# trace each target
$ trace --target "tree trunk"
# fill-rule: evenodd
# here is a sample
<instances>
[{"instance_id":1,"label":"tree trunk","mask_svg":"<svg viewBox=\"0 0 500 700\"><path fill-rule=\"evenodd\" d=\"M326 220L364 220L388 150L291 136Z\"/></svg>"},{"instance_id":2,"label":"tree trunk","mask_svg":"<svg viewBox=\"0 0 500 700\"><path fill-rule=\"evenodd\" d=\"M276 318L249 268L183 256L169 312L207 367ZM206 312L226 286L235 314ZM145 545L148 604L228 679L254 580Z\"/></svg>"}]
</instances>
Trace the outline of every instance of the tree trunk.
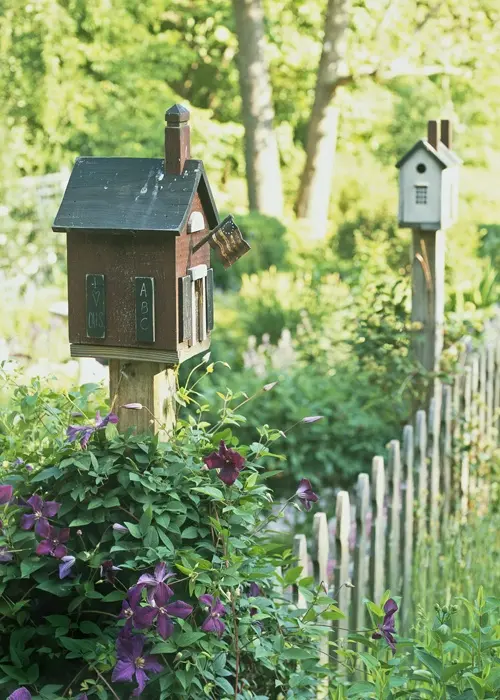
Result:
<instances>
[{"instance_id":1,"label":"tree trunk","mask_svg":"<svg viewBox=\"0 0 500 700\"><path fill-rule=\"evenodd\" d=\"M278 146L273 127L274 111L269 73L265 55L264 16L261 0L233 0L233 4L239 47L238 62L245 134L245 152L249 208L271 216L279 217L283 216L283 195Z\"/></svg>"},{"instance_id":2,"label":"tree trunk","mask_svg":"<svg viewBox=\"0 0 500 700\"><path fill-rule=\"evenodd\" d=\"M308 131L306 153L306 161L302 174L296 205L297 216L310 222L311 231L315 237L324 236L326 232L337 137L338 109L334 104L334 98L339 87L345 82L347 74L345 67L350 0L328 0L325 23L322 53L318 70L314 101Z\"/></svg>"}]
</instances>

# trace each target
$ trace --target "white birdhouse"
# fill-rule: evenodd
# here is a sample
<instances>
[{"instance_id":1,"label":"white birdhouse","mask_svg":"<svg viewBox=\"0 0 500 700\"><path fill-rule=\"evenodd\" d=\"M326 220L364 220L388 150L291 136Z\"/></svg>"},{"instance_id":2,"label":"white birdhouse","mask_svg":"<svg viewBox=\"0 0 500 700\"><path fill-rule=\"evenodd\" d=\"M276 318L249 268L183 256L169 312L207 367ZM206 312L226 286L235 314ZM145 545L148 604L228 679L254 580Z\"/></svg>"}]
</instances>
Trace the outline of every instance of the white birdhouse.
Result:
<instances>
[{"instance_id":1,"label":"white birdhouse","mask_svg":"<svg viewBox=\"0 0 500 700\"><path fill-rule=\"evenodd\" d=\"M460 158L451 150L451 124L447 119L440 122L428 121L428 137L417 142L401 159L397 164L399 171L399 212L398 217L400 226L424 230L444 230L456 221L458 210L458 191Z\"/></svg>"}]
</instances>

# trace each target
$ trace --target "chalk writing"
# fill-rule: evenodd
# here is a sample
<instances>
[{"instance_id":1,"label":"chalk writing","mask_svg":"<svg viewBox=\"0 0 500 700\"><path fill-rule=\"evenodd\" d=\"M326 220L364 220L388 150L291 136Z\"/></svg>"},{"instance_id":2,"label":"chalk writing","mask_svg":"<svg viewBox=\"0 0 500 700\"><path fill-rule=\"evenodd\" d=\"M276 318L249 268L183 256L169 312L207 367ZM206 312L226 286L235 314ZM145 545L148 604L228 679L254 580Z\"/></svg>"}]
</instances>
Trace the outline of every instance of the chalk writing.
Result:
<instances>
[{"instance_id":1,"label":"chalk writing","mask_svg":"<svg viewBox=\"0 0 500 700\"><path fill-rule=\"evenodd\" d=\"M105 276L101 274L86 274L86 335L90 338L98 338L103 339L106 335L106 309Z\"/></svg>"},{"instance_id":2,"label":"chalk writing","mask_svg":"<svg viewBox=\"0 0 500 700\"><path fill-rule=\"evenodd\" d=\"M135 277L135 284L136 316L136 338L138 342L154 343L155 339L155 324L154 301L154 278L148 277Z\"/></svg>"}]
</instances>

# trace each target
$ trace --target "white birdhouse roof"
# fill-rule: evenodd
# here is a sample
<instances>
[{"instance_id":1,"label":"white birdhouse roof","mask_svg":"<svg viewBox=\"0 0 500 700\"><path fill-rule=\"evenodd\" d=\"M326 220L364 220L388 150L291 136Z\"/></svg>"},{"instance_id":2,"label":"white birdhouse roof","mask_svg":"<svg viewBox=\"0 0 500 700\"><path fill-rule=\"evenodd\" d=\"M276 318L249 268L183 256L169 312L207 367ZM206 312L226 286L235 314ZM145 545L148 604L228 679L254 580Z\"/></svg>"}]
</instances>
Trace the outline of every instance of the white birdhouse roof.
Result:
<instances>
[{"instance_id":1,"label":"white birdhouse roof","mask_svg":"<svg viewBox=\"0 0 500 700\"><path fill-rule=\"evenodd\" d=\"M436 161L440 166L443 169L461 164L462 160L457 156L455 152L451 150L441 142L440 142L437 150L425 139L421 139L397 162L396 167L401 169L401 167L413 153L420 149L425 149Z\"/></svg>"}]
</instances>

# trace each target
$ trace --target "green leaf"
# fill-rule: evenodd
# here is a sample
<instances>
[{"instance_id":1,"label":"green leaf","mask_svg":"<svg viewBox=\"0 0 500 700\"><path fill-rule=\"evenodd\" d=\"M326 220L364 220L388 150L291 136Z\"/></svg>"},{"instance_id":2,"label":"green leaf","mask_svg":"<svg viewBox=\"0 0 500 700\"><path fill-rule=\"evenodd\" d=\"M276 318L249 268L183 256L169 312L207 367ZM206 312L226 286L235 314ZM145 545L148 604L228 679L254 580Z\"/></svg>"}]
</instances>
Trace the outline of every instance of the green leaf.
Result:
<instances>
[{"instance_id":1,"label":"green leaf","mask_svg":"<svg viewBox=\"0 0 500 700\"><path fill-rule=\"evenodd\" d=\"M376 686L372 683L364 681L353 684L351 688L347 691L347 698L364 698L366 699L375 697Z\"/></svg>"},{"instance_id":2,"label":"green leaf","mask_svg":"<svg viewBox=\"0 0 500 700\"><path fill-rule=\"evenodd\" d=\"M31 483L39 482L53 478L58 479L61 477L62 473L59 467L49 467L39 472L31 479Z\"/></svg>"},{"instance_id":3,"label":"green leaf","mask_svg":"<svg viewBox=\"0 0 500 700\"><path fill-rule=\"evenodd\" d=\"M470 663L459 663L455 664L452 664L444 668L443 669L441 680L446 683L457 673L465 669L470 667Z\"/></svg>"},{"instance_id":4,"label":"green leaf","mask_svg":"<svg viewBox=\"0 0 500 700\"><path fill-rule=\"evenodd\" d=\"M142 535L146 535L147 531L151 524L152 520L152 507L148 506L143 514L140 519L139 523L139 527Z\"/></svg>"},{"instance_id":5,"label":"green leaf","mask_svg":"<svg viewBox=\"0 0 500 700\"><path fill-rule=\"evenodd\" d=\"M106 595L102 598L102 602L108 603L113 602L122 601L125 597L127 595L125 591L113 591Z\"/></svg>"},{"instance_id":6,"label":"green leaf","mask_svg":"<svg viewBox=\"0 0 500 700\"><path fill-rule=\"evenodd\" d=\"M96 623L89 621L84 621L80 623L80 630L85 634L90 635L94 635L101 638L102 634L101 630Z\"/></svg>"},{"instance_id":7,"label":"green leaf","mask_svg":"<svg viewBox=\"0 0 500 700\"><path fill-rule=\"evenodd\" d=\"M422 649L417 647L415 650L415 652L418 658L424 665L434 675L437 680L441 680L443 671L443 667L441 662L438 659Z\"/></svg>"},{"instance_id":8,"label":"green leaf","mask_svg":"<svg viewBox=\"0 0 500 700\"><path fill-rule=\"evenodd\" d=\"M180 647L187 647L193 644L204 637L206 633L193 631L194 632L189 632L181 633L177 639L175 640Z\"/></svg>"},{"instance_id":9,"label":"green leaf","mask_svg":"<svg viewBox=\"0 0 500 700\"><path fill-rule=\"evenodd\" d=\"M485 696L485 686L484 681L480 678L471 674L466 677L469 682L477 700L483 700Z\"/></svg>"},{"instance_id":10,"label":"green leaf","mask_svg":"<svg viewBox=\"0 0 500 700\"><path fill-rule=\"evenodd\" d=\"M69 628L71 622L69 617L62 615L50 615L45 618L51 626L59 628L61 627L65 628Z\"/></svg>"},{"instance_id":11,"label":"green leaf","mask_svg":"<svg viewBox=\"0 0 500 700\"><path fill-rule=\"evenodd\" d=\"M318 657L318 652L314 652L311 650L295 647L284 649L281 654L281 658L288 660L302 660L316 658Z\"/></svg>"},{"instance_id":12,"label":"green leaf","mask_svg":"<svg viewBox=\"0 0 500 700\"><path fill-rule=\"evenodd\" d=\"M223 492L219 489L215 487L211 486L206 486L202 487L197 487L191 490L195 492L207 495L217 500L222 501L224 497Z\"/></svg>"},{"instance_id":13,"label":"green leaf","mask_svg":"<svg viewBox=\"0 0 500 700\"><path fill-rule=\"evenodd\" d=\"M194 539L198 538L199 534L199 532L197 528L193 526L191 526L183 530L181 534L182 538L187 539Z\"/></svg>"},{"instance_id":14,"label":"green leaf","mask_svg":"<svg viewBox=\"0 0 500 700\"><path fill-rule=\"evenodd\" d=\"M21 562L21 578L28 578L30 574L44 566L47 560L39 560L41 559L32 560L28 559Z\"/></svg>"},{"instance_id":15,"label":"green leaf","mask_svg":"<svg viewBox=\"0 0 500 700\"><path fill-rule=\"evenodd\" d=\"M367 668L372 671L378 669L380 666L380 662L372 655L365 652L359 652L359 656Z\"/></svg>"},{"instance_id":16,"label":"green leaf","mask_svg":"<svg viewBox=\"0 0 500 700\"><path fill-rule=\"evenodd\" d=\"M258 472L253 472L246 481L245 486L245 490L249 490L253 488L255 485L257 481L258 477Z\"/></svg>"},{"instance_id":17,"label":"green leaf","mask_svg":"<svg viewBox=\"0 0 500 700\"><path fill-rule=\"evenodd\" d=\"M167 654L174 653L178 650L175 644L171 639L167 641L158 643L153 646L151 650L151 654Z\"/></svg>"},{"instance_id":18,"label":"green leaf","mask_svg":"<svg viewBox=\"0 0 500 700\"><path fill-rule=\"evenodd\" d=\"M69 527L73 527L84 526L88 525L93 522L93 520L91 516L83 516L85 517L77 518L75 519L70 522Z\"/></svg>"},{"instance_id":19,"label":"green leaf","mask_svg":"<svg viewBox=\"0 0 500 700\"><path fill-rule=\"evenodd\" d=\"M224 692L232 697L234 694L234 689L228 681L224 678L220 677L216 679L216 683Z\"/></svg>"},{"instance_id":20,"label":"green leaf","mask_svg":"<svg viewBox=\"0 0 500 700\"><path fill-rule=\"evenodd\" d=\"M124 526L125 525L132 536L137 539L142 539L142 533L138 525L132 523L126 522L124 522Z\"/></svg>"},{"instance_id":21,"label":"green leaf","mask_svg":"<svg viewBox=\"0 0 500 700\"><path fill-rule=\"evenodd\" d=\"M284 580L285 585L290 585L294 583L298 580L301 575L303 571L303 566L297 566L288 570L285 575Z\"/></svg>"},{"instance_id":22,"label":"green leaf","mask_svg":"<svg viewBox=\"0 0 500 700\"><path fill-rule=\"evenodd\" d=\"M146 535L144 539L144 545L155 550L159 543L159 535L156 529L152 526L150 526L147 531Z\"/></svg>"}]
</instances>

